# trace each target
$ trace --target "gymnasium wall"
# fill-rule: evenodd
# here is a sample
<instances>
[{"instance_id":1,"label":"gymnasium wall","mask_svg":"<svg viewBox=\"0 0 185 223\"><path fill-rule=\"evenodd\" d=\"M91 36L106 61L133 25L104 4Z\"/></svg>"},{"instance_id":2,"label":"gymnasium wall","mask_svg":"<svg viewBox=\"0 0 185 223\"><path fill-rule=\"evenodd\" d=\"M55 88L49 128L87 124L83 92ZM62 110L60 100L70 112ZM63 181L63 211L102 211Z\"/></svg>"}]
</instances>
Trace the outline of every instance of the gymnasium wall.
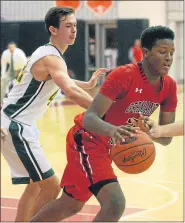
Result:
<instances>
[{"instance_id":1,"label":"gymnasium wall","mask_svg":"<svg viewBox=\"0 0 185 223\"><path fill-rule=\"evenodd\" d=\"M147 19L133 19L129 18L131 19L119 19L117 23L117 29L118 49L118 65L126 64L130 62L128 58L128 52L130 48L130 46L132 46L135 40L135 39L139 39L140 37L141 32L149 26L149 20Z\"/></svg>"},{"instance_id":2,"label":"gymnasium wall","mask_svg":"<svg viewBox=\"0 0 185 223\"><path fill-rule=\"evenodd\" d=\"M79 22L78 35L75 45L66 52L66 58L69 68L77 70L77 75L79 79L83 79L85 77L81 74L85 72L85 55L84 51L85 45L85 27L84 22L91 22L95 23L108 22L106 23L113 22L117 24L118 46L119 57L118 58L118 64L128 63L128 56L122 52L126 52L133 42L135 38L138 38L142 29L155 25L167 25L175 31L176 35L175 45L177 49L175 55L174 62L170 74L177 80L183 80L183 34L183 1L114 1L112 6L106 13L101 16L94 13L90 9L86 7L85 1L81 1L81 8L76 12L76 16ZM33 51L39 46L48 42L48 35L43 26L43 20L46 12L50 7L55 6L55 1L1 1L1 39L0 54L6 48L7 44L11 39L17 42L19 47L24 50L27 56L30 56Z\"/></svg>"},{"instance_id":3,"label":"gymnasium wall","mask_svg":"<svg viewBox=\"0 0 185 223\"><path fill-rule=\"evenodd\" d=\"M35 50L40 46L45 44L48 43L49 37L48 33L45 29L43 21L29 21L25 22L3 22L1 25L1 54L9 42L9 41L13 40L17 43L18 47L22 49L26 54L28 56L30 56L33 52ZM68 68L76 73L78 79L83 80L84 80L85 68L85 51L85 25L84 21L78 21L78 30L80 34L77 37L75 44L71 48L70 46L64 55Z\"/></svg>"},{"instance_id":4,"label":"gymnasium wall","mask_svg":"<svg viewBox=\"0 0 185 223\"><path fill-rule=\"evenodd\" d=\"M158 25L166 25L166 2L168 1L119 1L118 13L118 17L122 19L131 19L135 18L136 19L148 19L149 21L149 26Z\"/></svg>"}]
</instances>

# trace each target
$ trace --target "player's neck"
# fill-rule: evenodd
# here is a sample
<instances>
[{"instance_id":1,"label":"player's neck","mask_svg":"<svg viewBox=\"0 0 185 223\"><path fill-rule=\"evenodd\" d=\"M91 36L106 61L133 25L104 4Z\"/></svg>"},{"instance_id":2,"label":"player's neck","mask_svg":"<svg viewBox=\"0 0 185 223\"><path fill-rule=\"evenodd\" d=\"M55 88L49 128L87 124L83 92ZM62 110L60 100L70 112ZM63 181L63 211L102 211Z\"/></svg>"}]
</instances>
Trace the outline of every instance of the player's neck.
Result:
<instances>
[{"instance_id":1,"label":"player's neck","mask_svg":"<svg viewBox=\"0 0 185 223\"><path fill-rule=\"evenodd\" d=\"M153 70L149 64L145 61L144 60L142 65L144 72L147 77L147 78L152 84L156 84L159 80L160 79L160 75Z\"/></svg>"},{"instance_id":2,"label":"player's neck","mask_svg":"<svg viewBox=\"0 0 185 223\"><path fill-rule=\"evenodd\" d=\"M68 47L68 45L65 45L61 43L61 44L56 41L56 40L51 37L50 39L50 43L56 47L62 54L64 54Z\"/></svg>"}]
</instances>

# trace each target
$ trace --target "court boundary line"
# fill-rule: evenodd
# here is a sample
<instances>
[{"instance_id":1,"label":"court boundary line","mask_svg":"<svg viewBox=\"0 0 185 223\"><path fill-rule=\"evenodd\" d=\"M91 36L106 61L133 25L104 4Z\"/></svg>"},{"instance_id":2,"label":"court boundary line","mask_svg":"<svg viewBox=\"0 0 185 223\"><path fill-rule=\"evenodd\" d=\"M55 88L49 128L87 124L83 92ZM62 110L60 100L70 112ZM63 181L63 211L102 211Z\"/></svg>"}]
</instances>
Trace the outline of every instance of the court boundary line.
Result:
<instances>
[{"instance_id":1,"label":"court boundary line","mask_svg":"<svg viewBox=\"0 0 185 223\"><path fill-rule=\"evenodd\" d=\"M128 208L139 209L147 209L145 208L146 207L136 206L132 205L134 206L130 205L125 206ZM0 198L3 199L10 199L21 200L17 197L11 197L1 196ZM101 206L98 204L93 204L89 203L91 204L88 203L84 205L90 206L88 205L93 206ZM5 206L0 206L3 207Z\"/></svg>"},{"instance_id":2,"label":"court boundary line","mask_svg":"<svg viewBox=\"0 0 185 223\"><path fill-rule=\"evenodd\" d=\"M167 191L171 194L172 198L171 200L161 205L138 212L125 216L121 217L120 220L120 221L128 219L135 217L146 217L141 215L143 215L143 214L158 210L160 210L169 206L173 204L177 201L179 197L178 192L175 191L167 187L157 183L150 182L150 181L135 179L120 177L119 179L123 180L132 181L142 184L150 185L156 187L161 188L166 191Z\"/></svg>"},{"instance_id":3,"label":"court boundary line","mask_svg":"<svg viewBox=\"0 0 185 223\"><path fill-rule=\"evenodd\" d=\"M77 213L77 215L84 216L95 216L98 214L96 213L88 213L81 212ZM7 209L16 211L14 210L17 210L17 207L13 207L3 206L2 204L1 209L1 210L5 210ZM3 197L5 196L1 197L1 199L4 199L15 200L19 201L19 198L13 197ZM127 205L128 210L130 208L131 210L131 208L134 209L138 209L138 211L143 211L139 209L143 209L144 208L133 207L129 206L129 207ZM95 204L90 205L92 204L84 204L87 206L100 206ZM148 218L150 218L149 216ZM130 213L129 214L130 216Z\"/></svg>"},{"instance_id":4,"label":"court boundary line","mask_svg":"<svg viewBox=\"0 0 185 223\"><path fill-rule=\"evenodd\" d=\"M184 183L182 182L183 183L178 182L168 181L160 181L157 183L165 183L166 185L166 183L170 184L181 185Z\"/></svg>"},{"instance_id":5,"label":"court boundary line","mask_svg":"<svg viewBox=\"0 0 185 223\"><path fill-rule=\"evenodd\" d=\"M167 183L179 185L182 185L182 183L169 181L161 181L157 182L157 183L135 178L118 177L118 180L122 180L135 182L141 184L149 185L155 188L156 187L168 192L171 196L171 200L167 201L167 202L162 204L155 207L149 208L138 206L126 206L126 208L146 209L138 212L132 213L128 215L124 216L124 214L120 219L120 221L125 221L125 220L137 217L139 218L154 219L155 219L155 217L147 216L143 216L144 214L149 213L153 211L161 210L162 209L172 205L173 204L178 200L179 196L179 191L175 191L166 186L160 184L163 183ZM19 198L17 197L10 197L2 196L1 199L10 199L19 200ZM86 213L80 212L77 214L82 215L90 216L94 216L97 214ZM6 209L15 210L17 209L17 207L13 207L1 206L2 209ZM88 204L88 203L85 205L90 206L88 205L94 206L98 206L98 204Z\"/></svg>"}]
</instances>

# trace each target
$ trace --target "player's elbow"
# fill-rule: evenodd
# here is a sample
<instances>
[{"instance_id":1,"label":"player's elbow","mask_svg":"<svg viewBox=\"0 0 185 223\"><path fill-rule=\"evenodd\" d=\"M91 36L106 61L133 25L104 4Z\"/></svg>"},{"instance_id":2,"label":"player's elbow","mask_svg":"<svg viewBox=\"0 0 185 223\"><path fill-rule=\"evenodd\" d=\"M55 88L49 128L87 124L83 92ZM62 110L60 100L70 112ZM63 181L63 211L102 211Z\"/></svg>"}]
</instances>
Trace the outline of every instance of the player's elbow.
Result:
<instances>
[{"instance_id":1,"label":"player's elbow","mask_svg":"<svg viewBox=\"0 0 185 223\"><path fill-rule=\"evenodd\" d=\"M87 112L85 113L82 123L83 121L83 127L88 130L90 123L92 123L91 120L91 114Z\"/></svg>"}]
</instances>

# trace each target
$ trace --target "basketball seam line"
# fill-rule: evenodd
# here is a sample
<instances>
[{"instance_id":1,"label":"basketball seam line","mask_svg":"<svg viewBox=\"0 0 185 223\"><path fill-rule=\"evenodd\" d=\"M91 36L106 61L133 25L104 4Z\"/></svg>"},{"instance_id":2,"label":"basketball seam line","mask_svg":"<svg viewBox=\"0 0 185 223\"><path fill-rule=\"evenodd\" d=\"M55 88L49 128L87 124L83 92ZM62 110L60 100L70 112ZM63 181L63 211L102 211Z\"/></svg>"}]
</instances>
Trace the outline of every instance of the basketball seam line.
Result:
<instances>
[{"instance_id":1,"label":"basketball seam line","mask_svg":"<svg viewBox=\"0 0 185 223\"><path fill-rule=\"evenodd\" d=\"M145 145L149 145L153 144L154 145L153 141L152 143L148 143L137 145L132 146L124 150L125 151L130 150L128 149L134 148ZM117 155L122 152L124 151L119 151L121 152L116 153L113 157L117 156Z\"/></svg>"}]
</instances>

